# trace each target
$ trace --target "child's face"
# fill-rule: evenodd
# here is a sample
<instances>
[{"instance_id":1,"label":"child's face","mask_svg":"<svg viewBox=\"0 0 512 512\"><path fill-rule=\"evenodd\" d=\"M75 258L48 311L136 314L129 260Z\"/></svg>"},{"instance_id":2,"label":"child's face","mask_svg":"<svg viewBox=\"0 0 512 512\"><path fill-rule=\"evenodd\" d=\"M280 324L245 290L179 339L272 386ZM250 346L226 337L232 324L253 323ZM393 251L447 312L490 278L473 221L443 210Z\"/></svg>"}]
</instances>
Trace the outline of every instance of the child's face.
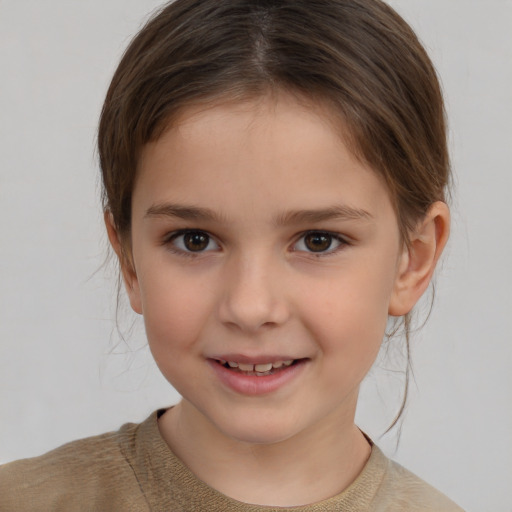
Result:
<instances>
[{"instance_id":1,"label":"child's face","mask_svg":"<svg viewBox=\"0 0 512 512\"><path fill-rule=\"evenodd\" d=\"M132 307L144 317L150 347L161 372L184 397L184 408L229 437L249 442L272 443L330 423L353 425L358 386L374 361L383 337L402 252L396 217L385 186L376 174L352 156L320 107L307 108L284 94L276 100L266 99L248 103L226 104L188 112L157 141L144 148L133 198L132 250L134 274L125 268ZM225 362L247 364L275 364L270 376L261 365L249 373L227 368Z\"/></svg>"}]
</instances>

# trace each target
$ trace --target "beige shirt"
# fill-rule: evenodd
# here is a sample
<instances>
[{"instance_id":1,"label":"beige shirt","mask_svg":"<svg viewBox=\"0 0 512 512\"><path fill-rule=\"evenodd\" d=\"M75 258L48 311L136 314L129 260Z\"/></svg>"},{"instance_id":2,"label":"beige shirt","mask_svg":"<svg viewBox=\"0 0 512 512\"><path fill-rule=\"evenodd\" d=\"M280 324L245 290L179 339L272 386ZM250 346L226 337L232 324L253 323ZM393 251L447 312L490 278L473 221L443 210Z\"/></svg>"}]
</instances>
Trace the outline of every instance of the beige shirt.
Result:
<instances>
[{"instance_id":1,"label":"beige shirt","mask_svg":"<svg viewBox=\"0 0 512 512\"><path fill-rule=\"evenodd\" d=\"M246 504L227 497L196 478L172 452L159 434L156 412L141 424L126 424L118 431L69 443L40 457L13 462L0 467L0 512L53 511L57 512L88 511L156 512L164 511L253 512L275 511L348 512L461 512L460 508L442 494L396 463L387 458L377 446L373 445L371 455L359 477L342 493L324 501L306 506L290 508L266 507Z\"/></svg>"}]
</instances>

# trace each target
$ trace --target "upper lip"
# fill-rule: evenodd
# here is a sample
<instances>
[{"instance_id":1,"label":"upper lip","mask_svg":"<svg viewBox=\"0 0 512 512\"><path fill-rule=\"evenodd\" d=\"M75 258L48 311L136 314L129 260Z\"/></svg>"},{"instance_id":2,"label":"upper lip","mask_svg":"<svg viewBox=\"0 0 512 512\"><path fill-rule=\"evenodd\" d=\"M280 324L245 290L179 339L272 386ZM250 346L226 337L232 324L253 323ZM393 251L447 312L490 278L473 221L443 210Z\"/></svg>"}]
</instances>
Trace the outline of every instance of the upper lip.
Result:
<instances>
[{"instance_id":1,"label":"upper lip","mask_svg":"<svg viewBox=\"0 0 512 512\"><path fill-rule=\"evenodd\" d=\"M245 364L266 364L275 362L280 361L287 361L291 360L302 359L288 355L278 354L274 355L272 354L252 355L236 354L230 353L228 354L220 354L209 357L209 359L214 359L218 361L228 361L240 363Z\"/></svg>"}]
</instances>

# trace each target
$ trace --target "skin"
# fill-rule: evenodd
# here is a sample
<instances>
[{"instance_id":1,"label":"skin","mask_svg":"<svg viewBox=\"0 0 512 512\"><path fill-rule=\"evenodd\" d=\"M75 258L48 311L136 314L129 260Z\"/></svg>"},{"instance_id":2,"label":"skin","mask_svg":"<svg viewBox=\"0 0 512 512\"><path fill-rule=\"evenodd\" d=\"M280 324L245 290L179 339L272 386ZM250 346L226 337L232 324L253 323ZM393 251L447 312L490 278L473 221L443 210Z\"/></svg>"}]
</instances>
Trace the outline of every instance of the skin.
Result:
<instances>
[{"instance_id":1,"label":"skin","mask_svg":"<svg viewBox=\"0 0 512 512\"><path fill-rule=\"evenodd\" d=\"M386 188L376 173L354 157L324 110L285 93L242 103L220 103L207 108L188 109L158 140L144 147L133 196L131 240L120 240L107 213L106 224L113 247L119 255L132 308L144 318L150 348L161 372L182 395L183 401L160 417L159 428L170 447L199 478L227 495L244 502L278 506L305 505L337 494L353 482L369 457L371 447L353 423L359 386L377 356L389 315L402 315L410 311L427 286L448 235L449 213L445 203L435 203L410 238L409 248L401 241L395 212ZM295 376L275 391L254 397L235 392L221 382L211 366L211 359L222 354L241 354L249 358L272 355L306 360ZM199 230L210 237L205 250L190 252L177 230ZM312 231L326 233L331 245L323 252L312 252L303 234Z\"/></svg>"}]
</instances>

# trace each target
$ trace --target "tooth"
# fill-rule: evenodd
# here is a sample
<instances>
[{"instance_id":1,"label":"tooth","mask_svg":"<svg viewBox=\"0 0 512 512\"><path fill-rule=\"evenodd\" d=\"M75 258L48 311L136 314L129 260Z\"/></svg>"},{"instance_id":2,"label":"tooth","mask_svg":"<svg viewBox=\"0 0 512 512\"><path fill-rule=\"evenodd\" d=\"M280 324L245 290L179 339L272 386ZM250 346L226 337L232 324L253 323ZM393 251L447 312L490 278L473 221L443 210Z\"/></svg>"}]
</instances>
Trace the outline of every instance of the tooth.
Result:
<instances>
[{"instance_id":1,"label":"tooth","mask_svg":"<svg viewBox=\"0 0 512 512\"><path fill-rule=\"evenodd\" d=\"M293 362L293 360L286 360L288 361L283 361L284 366L290 366Z\"/></svg>"},{"instance_id":2,"label":"tooth","mask_svg":"<svg viewBox=\"0 0 512 512\"><path fill-rule=\"evenodd\" d=\"M264 364L258 364L254 365L254 370L257 372L267 372L271 370L273 366L273 364L271 363L268 363Z\"/></svg>"},{"instance_id":3,"label":"tooth","mask_svg":"<svg viewBox=\"0 0 512 512\"><path fill-rule=\"evenodd\" d=\"M225 360L221 360L223 359L219 360L219 362L222 364L220 365L224 365L228 362Z\"/></svg>"},{"instance_id":4,"label":"tooth","mask_svg":"<svg viewBox=\"0 0 512 512\"><path fill-rule=\"evenodd\" d=\"M238 368L242 371L254 371L254 365L252 364L248 364L238 363Z\"/></svg>"},{"instance_id":5,"label":"tooth","mask_svg":"<svg viewBox=\"0 0 512 512\"><path fill-rule=\"evenodd\" d=\"M238 363L230 361L228 361L228 365L232 368L237 368L239 366Z\"/></svg>"},{"instance_id":6,"label":"tooth","mask_svg":"<svg viewBox=\"0 0 512 512\"><path fill-rule=\"evenodd\" d=\"M283 365L283 361L277 361L273 363L272 362L272 367L276 369L282 367Z\"/></svg>"}]
</instances>

